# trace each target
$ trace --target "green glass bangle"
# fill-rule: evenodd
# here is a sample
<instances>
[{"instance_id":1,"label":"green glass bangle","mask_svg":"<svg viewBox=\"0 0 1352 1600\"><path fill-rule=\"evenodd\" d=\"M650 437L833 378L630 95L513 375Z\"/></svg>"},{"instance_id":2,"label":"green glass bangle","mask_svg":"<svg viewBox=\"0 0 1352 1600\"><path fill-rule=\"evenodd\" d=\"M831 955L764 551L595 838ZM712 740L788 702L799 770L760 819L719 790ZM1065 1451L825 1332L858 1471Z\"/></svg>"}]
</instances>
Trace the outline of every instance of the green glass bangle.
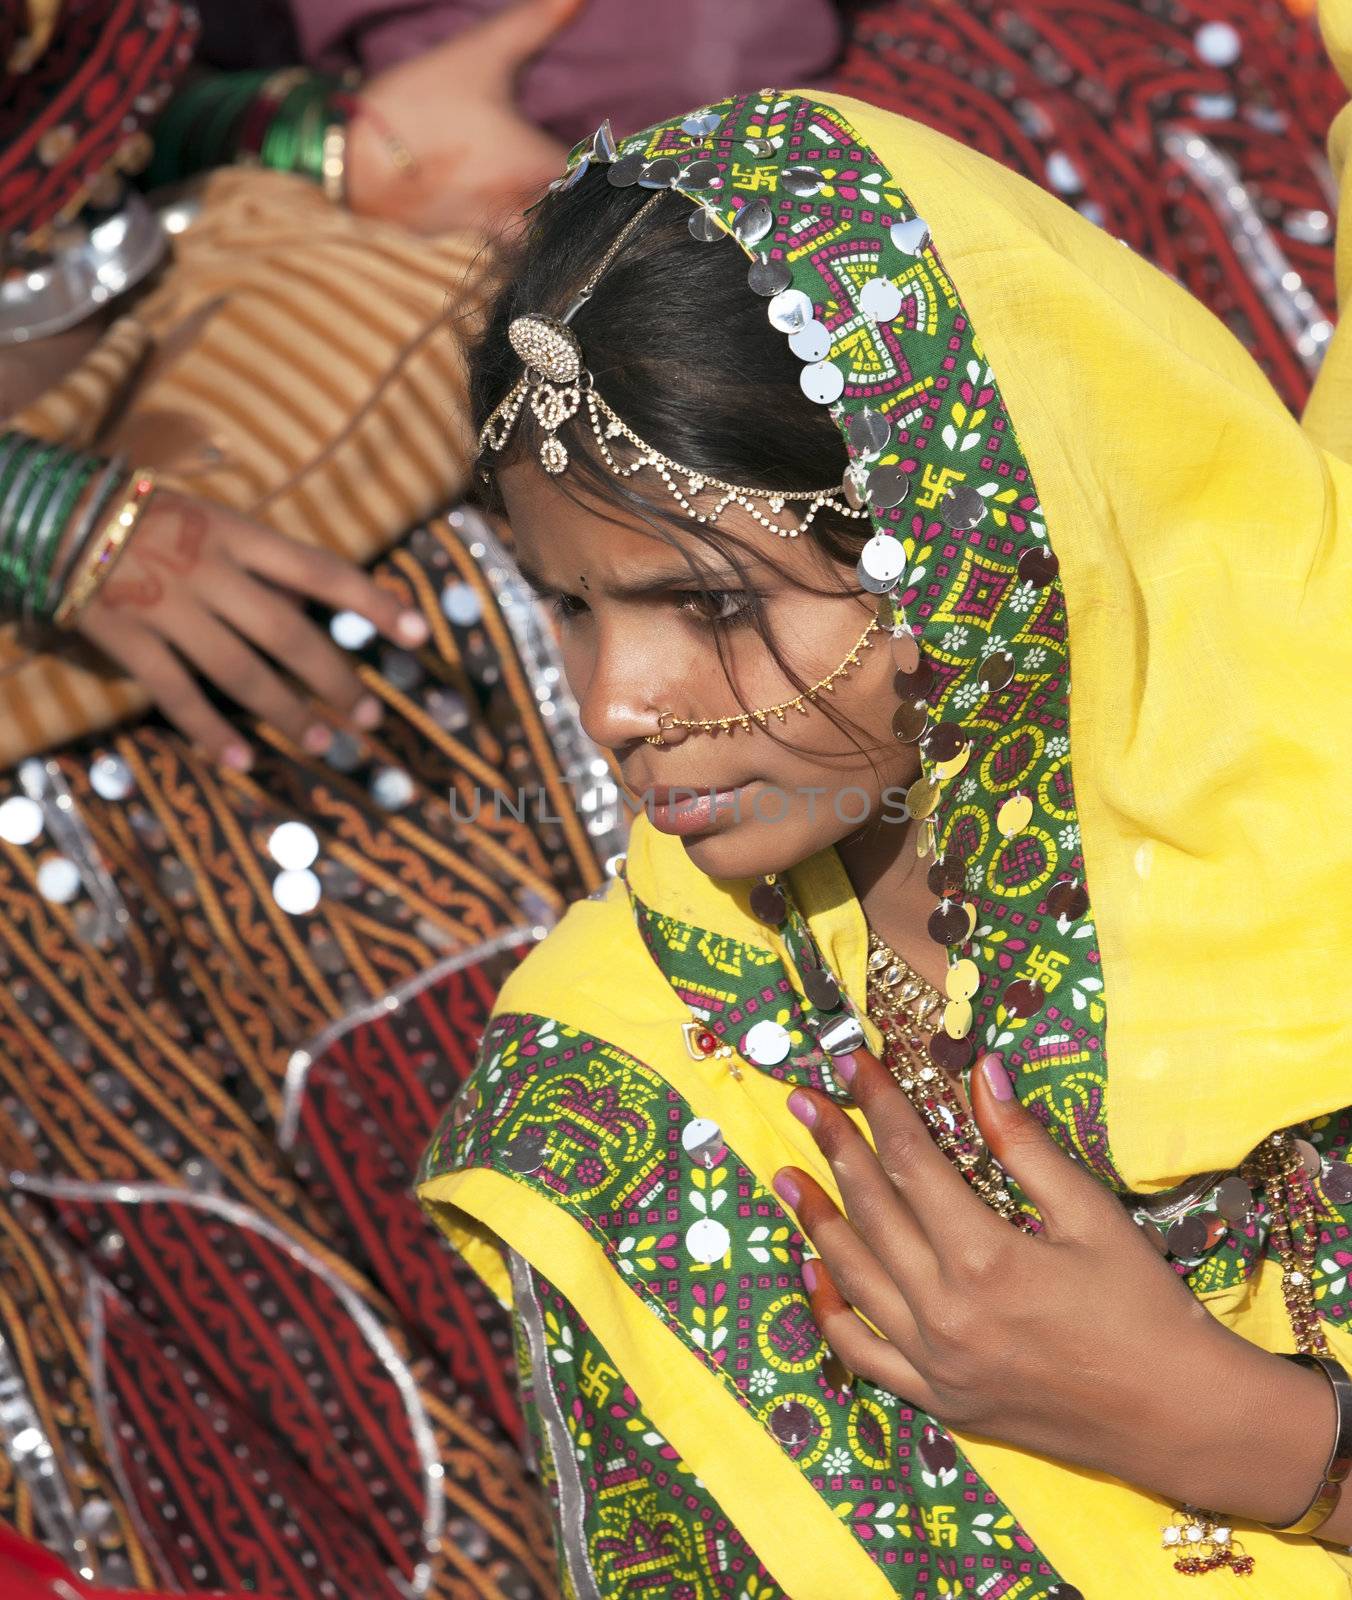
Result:
<instances>
[{"instance_id":1,"label":"green glass bangle","mask_svg":"<svg viewBox=\"0 0 1352 1600\"><path fill-rule=\"evenodd\" d=\"M79 455L59 446L28 489L16 518L10 551L11 558L4 576L4 589L0 600L10 612L17 610L23 594L31 581L31 567L38 531L54 498L58 495L72 470L79 462Z\"/></svg>"},{"instance_id":2,"label":"green glass bangle","mask_svg":"<svg viewBox=\"0 0 1352 1600\"><path fill-rule=\"evenodd\" d=\"M262 165L271 169L290 172L295 170L296 134L299 118L312 93L312 83L307 80L292 88L282 100L264 132L260 147L259 158Z\"/></svg>"},{"instance_id":3,"label":"green glass bangle","mask_svg":"<svg viewBox=\"0 0 1352 1600\"><path fill-rule=\"evenodd\" d=\"M153 157L142 179L144 187L152 189L188 176L190 170L185 155L192 131L204 105L210 80L203 80L188 84L173 97L153 128Z\"/></svg>"},{"instance_id":4,"label":"green glass bangle","mask_svg":"<svg viewBox=\"0 0 1352 1600\"><path fill-rule=\"evenodd\" d=\"M75 507L94 475L106 463L97 456L81 455L75 458L68 473L54 494L37 530L28 578L23 587L21 604L24 617L30 620L40 613L45 600L52 568Z\"/></svg>"},{"instance_id":5,"label":"green glass bangle","mask_svg":"<svg viewBox=\"0 0 1352 1600\"><path fill-rule=\"evenodd\" d=\"M234 159L238 145L237 134L240 123L270 74L257 71L230 76L224 83L201 123L201 140L195 170L203 170L230 164Z\"/></svg>"},{"instance_id":6,"label":"green glass bangle","mask_svg":"<svg viewBox=\"0 0 1352 1600\"><path fill-rule=\"evenodd\" d=\"M44 470L60 447L39 444L37 448L26 455L0 509L0 595L7 589L18 537L18 519L22 507L26 504L35 479L40 483Z\"/></svg>"},{"instance_id":7,"label":"green glass bangle","mask_svg":"<svg viewBox=\"0 0 1352 1600\"><path fill-rule=\"evenodd\" d=\"M118 492L126 482L128 469L127 457L120 455L108 462L95 485L74 529L38 610L41 619L50 622L60 603L71 575L77 568L89 545L91 539L102 527Z\"/></svg>"},{"instance_id":8,"label":"green glass bangle","mask_svg":"<svg viewBox=\"0 0 1352 1600\"><path fill-rule=\"evenodd\" d=\"M4 510L17 477L33 454L43 447L42 442L25 435L17 434L12 436L15 442L12 449L7 453L0 467L0 534L4 528Z\"/></svg>"},{"instance_id":9,"label":"green glass bangle","mask_svg":"<svg viewBox=\"0 0 1352 1600\"><path fill-rule=\"evenodd\" d=\"M0 505L4 502L10 486L27 449L34 447L34 442L28 436L15 432L6 432L0 439Z\"/></svg>"},{"instance_id":10,"label":"green glass bangle","mask_svg":"<svg viewBox=\"0 0 1352 1600\"><path fill-rule=\"evenodd\" d=\"M229 164L235 152L229 136L272 73L253 69L244 72L219 74L192 82L175 95L154 127L154 155L141 181L144 188L152 188L181 180L211 166Z\"/></svg>"},{"instance_id":11,"label":"green glass bangle","mask_svg":"<svg viewBox=\"0 0 1352 1600\"><path fill-rule=\"evenodd\" d=\"M262 164L273 169L297 173L317 182L322 176L324 134L329 125L346 116L336 101L342 86L339 80L315 74L294 88L284 99L268 125L261 142L259 157Z\"/></svg>"}]
</instances>

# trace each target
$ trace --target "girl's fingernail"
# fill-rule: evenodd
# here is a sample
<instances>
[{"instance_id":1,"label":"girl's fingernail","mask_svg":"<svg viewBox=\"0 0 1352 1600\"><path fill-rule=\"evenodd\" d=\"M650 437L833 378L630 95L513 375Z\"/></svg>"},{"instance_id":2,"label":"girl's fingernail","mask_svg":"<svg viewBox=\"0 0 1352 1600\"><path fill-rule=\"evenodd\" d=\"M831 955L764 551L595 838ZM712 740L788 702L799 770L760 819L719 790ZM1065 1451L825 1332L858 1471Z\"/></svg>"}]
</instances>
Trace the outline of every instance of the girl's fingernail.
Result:
<instances>
[{"instance_id":1,"label":"girl's fingernail","mask_svg":"<svg viewBox=\"0 0 1352 1600\"><path fill-rule=\"evenodd\" d=\"M364 730L371 730L378 726L383 717L384 709L380 701L374 697L368 695L362 697L355 706L351 716L352 723L357 727Z\"/></svg>"},{"instance_id":2,"label":"girl's fingernail","mask_svg":"<svg viewBox=\"0 0 1352 1600\"><path fill-rule=\"evenodd\" d=\"M773 1186L777 1195L790 1209L797 1209L801 1199L801 1189L799 1184L788 1172L777 1175L774 1180Z\"/></svg>"},{"instance_id":3,"label":"girl's fingernail","mask_svg":"<svg viewBox=\"0 0 1352 1600\"><path fill-rule=\"evenodd\" d=\"M819 1282L819 1275L816 1258L807 1258L803 1261L801 1271L804 1284L809 1293L815 1292Z\"/></svg>"},{"instance_id":4,"label":"girl's fingernail","mask_svg":"<svg viewBox=\"0 0 1352 1600\"><path fill-rule=\"evenodd\" d=\"M253 764L253 754L247 745L236 743L232 743L226 747L222 753L221 760L223 765L233 770L243 773L249 771Z\"/></svg>"},{"instance_id":5,"label":"girl's fingernail","mask_svg":"<svg viewBox=\"0 0 1352 1600\"><path fill-rule=\"evenodd\" d=\"M1002 1057L994 1052L983 1057L980 1065L982 1072L995 1099L1002 1102L1009 1102L1013 1097L1013 1086L1011 1077L1004 1065Z\"/></svg>"},{"instance_id":6,"label":"girl's fingernail","mask_svg":"<svg viewBox=\"0 0 1352 1600\"><path fill-rule=\"evenodd\" d=\"M788 1098L788 1106L790 1110L806 1127L811 1128L815 1126L818 1120L818 1111L811 1099L800 1091L796 1090Z\"/></svg>"},{"instance_id":7,"label":"girl's fingernail","mask_svg":"<svg viewBox=\"0 0 1352 1600\"><path fill-rule=\"evenodd\" d=\"M313 724L305 730L302 739L303 748L309 753L321 755L328 750L332 742L332 731L323 724Z\"/></svg>"},{"instance_id":8,"label":"girl's fingernail","mask_svg":"<svg viewBox=\"0 0 1352 1600\"><path fill-rule=\"evenodd\" d=\"M834 1069L838 1077L847 1085L852 1083L856 1075L858 1067L857 1057L852 1053L845 1053L831 1058Z\"/></svg>"},{"instance_id":9,"label":"girl's fingernail","mask_svg":"<svg viewBox=\"0 0 1352 1600\"><path fill-rule=\"evenodd\" d=\"M401 642L407 645L416 647L426 643L429 636L428 624L420 613L413 611L406 611L400 615L396 622L395 631Z\"/></svg>"}]
</instances>

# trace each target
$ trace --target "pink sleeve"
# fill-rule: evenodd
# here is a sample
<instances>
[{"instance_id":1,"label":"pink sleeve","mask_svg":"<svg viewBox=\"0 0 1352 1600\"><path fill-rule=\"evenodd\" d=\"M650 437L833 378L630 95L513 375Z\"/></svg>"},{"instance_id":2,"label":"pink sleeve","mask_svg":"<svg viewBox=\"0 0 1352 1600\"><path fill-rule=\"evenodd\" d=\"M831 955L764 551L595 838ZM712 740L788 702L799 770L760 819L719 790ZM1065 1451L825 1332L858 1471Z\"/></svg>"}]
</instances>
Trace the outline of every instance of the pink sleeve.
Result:
<instances>
[{"instance_id":1,"label":"pink sleeve","mask_svg":"<svg viewBox=\"0 0 1352 1600\"><path fill-rule=\"evenodd\" d=\"M591 132L607 115L621 134L730 93L764 86L801 87L815 83L833 63L841 43L841 23L832 0L757 0L756 5L734 5L725 0L687 0L683 7L637 18L633 0L590 0L578 18L523 73L522 109L535 121L570 142ZM305 61L322 66L356 61L369 72L412 57L501 7L501 0L291 0Z\"/></svg>"}]
</instances>

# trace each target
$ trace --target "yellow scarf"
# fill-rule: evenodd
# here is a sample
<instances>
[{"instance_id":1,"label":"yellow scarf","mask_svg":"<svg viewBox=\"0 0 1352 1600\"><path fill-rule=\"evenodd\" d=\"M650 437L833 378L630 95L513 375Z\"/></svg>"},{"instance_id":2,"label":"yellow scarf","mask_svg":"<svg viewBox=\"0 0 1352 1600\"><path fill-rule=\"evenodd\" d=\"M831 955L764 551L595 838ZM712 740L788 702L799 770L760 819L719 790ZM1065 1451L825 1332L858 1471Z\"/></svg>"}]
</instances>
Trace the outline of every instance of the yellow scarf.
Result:
<instances>
[{"instance_id":1,"label":"yellow scarf","mask_svg":"<svg viewBox=\"0 0 1352 1600\"><path fill-rule=\"evenodd\" d=\"M1341 820L1352 778L1352 637L1351 468L1291 419L1250 357L1211 315L1153 268L1030 184L934 132L855 102L816 98L855 129L925 220L1001 390L1039 496L1068 612L1075 802L1107 1000L1106 1119L1116 1171L1129 1188L1166 1187L1193 1173L1234 1166L1270 1131L1352 1103L1341 978L1352 954L1352 848ZM510 1299L501 1246L517 1251L577 1308L661 1431L795 1600L897 1592L764 1429L630 1292L588 1230L538 1190L479 1158L432 1169L421 1191L429 1208L483 1275ZM506 987L500 1009L550 1018L634 1057L718 1128L760 1185L790 1162L835 1187L817 1149L785 1110L783 1085L751 1068L740 1076L693 1069L678 1026L687 1013L640 941L619 893L576 910ZM1159 1547L1168 1507L1146 1492L988 1441L960 1438L967 1459L1059 1571L1093 1600L1129 1600L1230 1590L1232 1576L1181 1577ZM640 902L682 924L787 956L780 940L748 916L744 889L704 879L676 844L637 825L627 875ZM821 949L856 1004L864 1002L864 918L831 851L794 871L791 888ZM1258 1569L1246 1592L1271 1600L1348 1600L1352 1561L1316 1541L1243 1530ZM1262 1266L1250 1279L1203 1298L1239 1334L1271 1350L1291 1346L1276 1272ZM1333 441L1343 344L1335 340L1310 427ZM976 829L994 822L1001 796L988 784L970 802ZM1352 1366L1352 1335L1327 1327L1333 1353Z\"/></svg>"}]
</instances>

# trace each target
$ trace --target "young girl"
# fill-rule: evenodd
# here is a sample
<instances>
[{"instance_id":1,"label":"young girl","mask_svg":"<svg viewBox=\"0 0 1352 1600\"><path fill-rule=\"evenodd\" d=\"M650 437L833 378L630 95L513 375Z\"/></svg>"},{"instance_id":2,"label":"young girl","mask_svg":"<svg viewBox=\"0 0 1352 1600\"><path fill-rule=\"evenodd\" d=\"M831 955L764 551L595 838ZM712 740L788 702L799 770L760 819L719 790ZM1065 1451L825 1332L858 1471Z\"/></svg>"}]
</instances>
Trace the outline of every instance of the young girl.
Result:
<instances>
[{"instance_id":1,"label":"young girl","mask_svg":"<svg viewBox=\"0 0 1352 1600\"><path fill-rule=\"evenodd\" d=\"M1351 951L1352 845L1340 820L1350 773L1348 469L1305 436L1229 333L1174 285L1051 197L932 131L845 100L747 95L615 144L603 128L542 206L485 338L476 375L484 464L499 483L525 571L556 608L582 719L644 804L620 878L571 913L507 984L475 1073L427 1155L421 1193L433 1216L515 1313L532 1427L555 1515L567 1594L1136 1600L1248 1585L1266 1600L1332 1600L1352 1590L1352 1498L1337 1504L1352 1445L1347 1237L1352 1214L1344 964Z\"/></svg>"}]
</instances>

